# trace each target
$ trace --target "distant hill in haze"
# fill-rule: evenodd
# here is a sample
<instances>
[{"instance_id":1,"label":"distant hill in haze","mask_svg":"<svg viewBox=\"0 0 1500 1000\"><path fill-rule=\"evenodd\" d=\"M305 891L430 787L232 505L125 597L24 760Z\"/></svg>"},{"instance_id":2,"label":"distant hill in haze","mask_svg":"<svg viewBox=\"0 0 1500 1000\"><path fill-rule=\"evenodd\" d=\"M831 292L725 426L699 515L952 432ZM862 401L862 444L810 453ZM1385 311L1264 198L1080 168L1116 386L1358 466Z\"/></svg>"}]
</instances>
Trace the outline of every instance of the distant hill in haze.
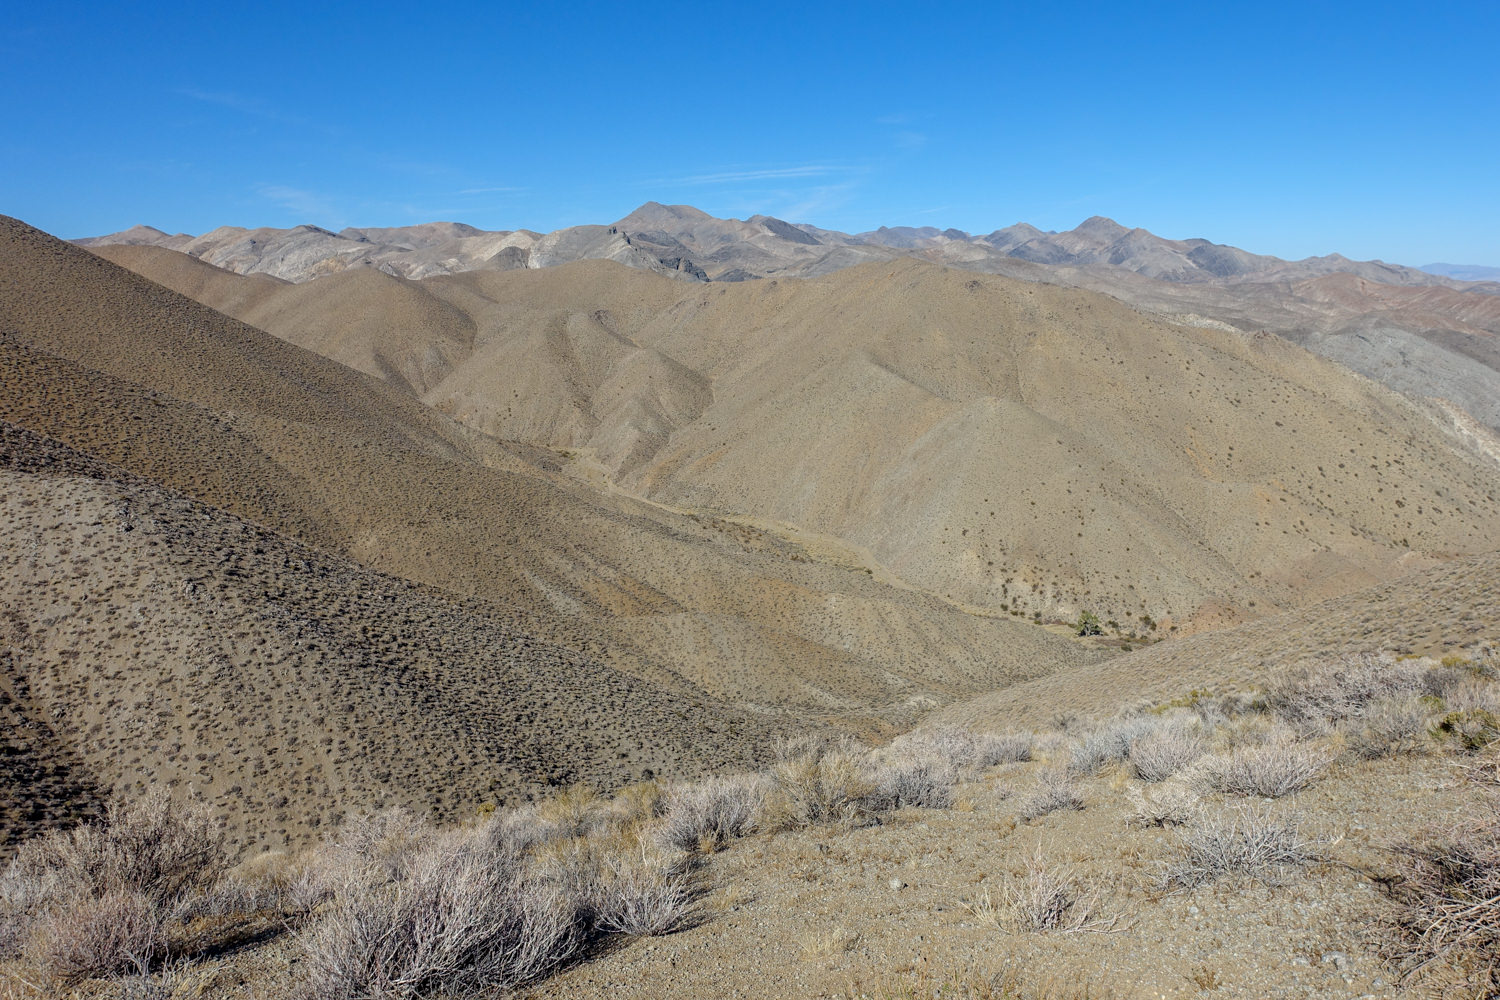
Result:
<instances>
[{"instance_id":1,"label":"distant hill in haze","mask_svg":"<svg viewBox=\"0 0 1500 1000\"><path fill-rule=\"evenodd\" d=\"M1468 282L1500 282L1500 267L1494 267L1475 265L1461 265L1441 263L1422 264L1421 270L1438 275Z\"/></svg>"},{"instance_id":2,"label":"distant hill in haze","mask_svg":"<svg viewBox=\"0 0 1500 1000\"><path fill-rule=\"evenodd\" d=\"M440 222L393 228L349 228L337 233L306 225L284 230L223 227L197 237L167 234L147 226L75 242L90 247L112 244L153 245L184 252L238 273L267 273L295 282L350 268L373 267L411 278L469 270L548 266L579 259L612 259L648 270L675 272L697 280L722 281L774 276L812 276L892 253L919 252L931 259L983 269L1005 258L1064 267L1109 267L1173 282L1269 281L1298 280L1333 273L1347 273L1388 284L1426 285L1442 283L1440 272L1373 261L1352 261L1338 254L1288 261L1198 239L1170 240L1096 216L1065 232L1045 232L1023 223L980 236L955 229L885 227L853 235L758 215L743 220L719 219L690 206L647 203L613 224L570 227L543 235L526 230L486 232L460 223Z\"/></svg>"}]
</instances>

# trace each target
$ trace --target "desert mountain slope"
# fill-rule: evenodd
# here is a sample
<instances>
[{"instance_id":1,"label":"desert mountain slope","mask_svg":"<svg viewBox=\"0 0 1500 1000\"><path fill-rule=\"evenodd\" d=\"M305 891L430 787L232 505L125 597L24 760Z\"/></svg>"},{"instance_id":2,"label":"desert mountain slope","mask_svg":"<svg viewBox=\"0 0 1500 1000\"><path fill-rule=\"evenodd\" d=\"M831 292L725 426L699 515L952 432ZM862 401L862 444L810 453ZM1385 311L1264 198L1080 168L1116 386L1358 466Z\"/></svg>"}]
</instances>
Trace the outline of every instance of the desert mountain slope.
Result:
<instances>
[{"instance_id":1,"label":"desert mountain slope","mask_svg":"<svg viewBox=\"0 0 1500 1000\"><path fill-rule=\"evenodd\" d=\"M1283 669L1387 651L1411 656L1439 656L1500 642L1500 554L1493 553L1465 559L1262 620L1157 644L1111 660L1016 685L952 705L928 717L927 724L957 723L979 727L1046 726L1059 716L1106 717L1141 702L1165 702L1196 689L1212 693L1254 690Z\"/></svg>"},{"instance_id":2,"label":"desert mountain slope","mask_svg":"<svg viewBox=\"0 0 1500 1000\"><path fill-rule=\"evenodd\" d=\"M198 237L170 236L147 225L76 242L89 248L114 244L153 245L179 250L238 273L269 273L298 282L353 267L375 267L410 277L477 269L548 266L583 259L613 259L650 270L683 272L701 280L734 280L771 276L812 276L865 261L915 253L946 263L967 263L994 270L1006 258L1062 267L1118 269L1172 282L1296 281L1338 272L1397 286L1453 284L1445 274L1377 261L1354 261L1337 254L1289 261L1199 239L1171 240L1097 216L1066 232L1042 231L1024 222L980 237L955 229L888 227L853 235L759 215L743 220L719 219L691 206L648 202L614 223L571 227L543 235L526 231L484 231L458 223L430 223L405 227L346 229L337 234L307 224L289 229L222 227Z\"/></svg>"},{"instance_id":3,"label":"desert mountain slope","mask_svg":"<svg viewBox=\"0 0 1500 1000\"><path fill-rule=\"evenodd\" d=\"M201 237L171 236L146 226L78 242L102 251L109 246L150 246L177 250L237 272L274 274L298 282L348 269L374 269L410 278L470 271L544 267L587 259L607 259L679 278L727 282L769 277L814 277L875 260L911 257L988 273L1093 289L1183 322L1275 333L1405 393L1454 402L1494 431L1500 431L1500 372L1493 360L1500 331L1493 319L1500 283L1456 281L1454 277L1485 277L1482 271L1449 274L1333 255L1288 261L1198 239L1171 240L1097 216L1066 232L1045 232L1023 223L979 237L954 229L888 227L853 235L757 215L745 220L717 219L689 206L648 203L612 225L574 227L543 235L526 231L483 232L454 222L331 233L307 226L286 230L222 228ZM246 319L231 303L208 302Z\"/></svg>"},{"instance_id":4,"label":"desert mountain slope","mask_svg":"<svg viewBox=\"0 0 1500 1000\"><path fill-rule=\"evenodd\" d=\"M0 427L0 492L7 515L0 543L9 570L0 582L0 622L5 646L7 705L33 722L6 734L10 756L31 754L66 768L72 784L133 794L147 785L189 786L216 806L240 843L298 841L339 815L397 803L457 821L479 807L580 780L613 787L650 772L690 773L763 754L780 724L703 698L666 691L539 636L533 617L375 573L88 458L55 442L4 422ZM41 783L7 787L19 773L8 767L0 797L16 803L0 821L3 837L56 818L79 793Z\"/></svg>"},{"instance_id":5,"label":"desert mountain slope","mask_svg":"<svg viewBox=\"0 0 1500 1000\"><path fill-rule=\"evenodd\" d=\"M271 337L87 253L12 221L3 228L0 310L8 327L0 341L0 417L270 529L390 574L535 614L538 636L675 692L698 693L797 720L832 720L860 728L909 718L917 706L939 703L1101 654L1036 629L958 609L948 602L876 579L857 553L816 539L806 543L748 525L668 510L557 475L555 454L482 437L434 411L411 395ZM377 275L348 275L355 282L372 278L399 296L416 286ZM641 277L640 272L599 263L611 272Z\"/></svg>"},{"instance_id":6,"label":"desert mountain slope","mask_svg":"<svg viewBox=\"0 0 1500 1000\"><path fill-rule=\"evenodd\" d=\"M911 583L960 602L996 610L1071 617L1088 608L1130 627L1141 614L1182 623L1240 619L1346 591L1455 554L1483 552L1500 544L1495 461L1465 436L1460 414L1417 406L1277 338L1168 324L1099 294L901 261L846 270L819 279L693 287L596 261L539 271L450 275L402 286L473 320L473 351L422 396L431 405L488 434L576 452L576 471L593 470L632 492L677 506L743 514L840 538ZM406 342L408 368L433 351L452 359L457 323L420 335L349 299L333 278L294 287L298 302L284 285L258 306L269 330L316 348L333 321L314 305L320 285L339 303L336 331L370 325L373 349L388 354ZM1455 291L1382 286L1403 309ZM144 267L141 247L106 251ZM1317 279L1326 295L1360 278ZM1486 323L1488 296L1477 296L1474 314Z\"/></svg>"}]
</instances>

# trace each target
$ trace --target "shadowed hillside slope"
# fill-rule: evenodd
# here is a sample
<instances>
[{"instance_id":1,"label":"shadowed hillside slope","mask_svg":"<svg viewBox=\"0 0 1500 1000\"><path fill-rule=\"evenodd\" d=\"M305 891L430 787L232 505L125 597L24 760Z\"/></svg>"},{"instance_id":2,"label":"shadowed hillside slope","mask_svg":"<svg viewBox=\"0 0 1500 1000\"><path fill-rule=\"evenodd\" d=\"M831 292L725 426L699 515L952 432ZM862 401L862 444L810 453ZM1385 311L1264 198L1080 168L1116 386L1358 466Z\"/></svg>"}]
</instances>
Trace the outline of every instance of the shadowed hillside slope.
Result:
<instances>
[{"instance_id":1,"label":"shadowed hillside slope","mask_svg":"<svg viewBox=\"0 0 1500 1000\"><path fill-rule=\"evenodd\" d=\"M783 724L729 708L708 698L649 684L539 635L534 617L372 572L105 465L12 424L0 422L0 495L7 513L0 548L9 571L0 580L0 628L4 628L6 706L32 723L6 732L7 757L45 759L51 784L8 766L0 784L0 845L86 807L102 788L130 795L161 783L206 798L239 843L299 841L341 816L395 804L458 821L478 809L578 780L613 787L648 774L695 773L763 755Z\"/></svg>"},{"instance_id":2,"label":"shadowed hillside slope","mask_svg":"<svg viewBox=\"0 0 1500 1000\"><path fill-rule=\"evenodd\" d=\"M1485 551L1500 543L1494 439L1456 412L1413 404L1277 338L1171 325L1097 294L904 262L852 268L817 280L692 287L596 261L529 272L459 274L401 286L401 295L424 294L472 321L473 349L421 398L478 430L574 452L574 469L671 505L745 515L765 525L788 524L842 540L906 581L955 601L1003 612L1071 617L1086 609L1130 627L1141 615L1193 624L1233 621L1341 593L1458 554ZM327 340L365 336L371 352L417 360L451 350L469 331L456 319L424 329L379 306L330 316L310 294L326 283L331 300L348 304L342 277L296 285L300 299L266 321L268 329L312 348ZM155 248L112 248L123 262L172 277ZM1395 289L1412 299L1461 294L1443 289ZM256 307L269 317L272 300L292 302L284 287ZM230 308L232 276L217 300Z\"/></svg>"}]
</instances>

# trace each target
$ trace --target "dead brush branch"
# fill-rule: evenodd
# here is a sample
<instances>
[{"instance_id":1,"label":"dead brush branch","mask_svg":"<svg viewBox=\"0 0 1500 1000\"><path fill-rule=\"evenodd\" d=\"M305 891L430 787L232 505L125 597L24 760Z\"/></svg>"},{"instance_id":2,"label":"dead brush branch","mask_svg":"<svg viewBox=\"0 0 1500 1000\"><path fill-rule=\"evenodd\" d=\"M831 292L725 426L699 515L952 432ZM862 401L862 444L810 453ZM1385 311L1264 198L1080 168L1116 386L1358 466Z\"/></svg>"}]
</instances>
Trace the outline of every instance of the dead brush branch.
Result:
<instances>
[{"instance_id":1,"label":"dead brush branch","mask_svg":"<svg viewBox=\"0 0 1500 1000\"><path fill-rule=\"evenodd\" d=\"M1391 921L1390 956L1405 967L1408 980L1436 974L1438 978L1459 979L1477 995L1492 996L1500 981L1500 807L1492 806L1489 816L1424 833L1393 848L1397 879L1392 889L1397 909Z\"/></svg>"}]
</instances>

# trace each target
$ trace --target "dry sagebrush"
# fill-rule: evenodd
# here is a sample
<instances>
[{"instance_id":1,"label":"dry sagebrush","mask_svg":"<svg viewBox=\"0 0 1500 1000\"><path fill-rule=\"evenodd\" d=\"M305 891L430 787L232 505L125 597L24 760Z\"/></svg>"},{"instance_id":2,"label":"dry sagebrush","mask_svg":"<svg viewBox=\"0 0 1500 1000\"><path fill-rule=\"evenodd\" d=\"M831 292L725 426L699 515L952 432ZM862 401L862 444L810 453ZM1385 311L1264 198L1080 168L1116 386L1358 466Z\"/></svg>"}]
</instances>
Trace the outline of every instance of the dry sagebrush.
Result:
<instances>
[{"instance_id":1,"label":"dry sagebrush","mask_svg":"<svg viewBox=\"0 0 1500 1000\"><path fill-rule=\"evenodd\" d=\"M1272 731L1262 743L1241 745L1227 752L1205 756L1195 764L1194 777L1203 789L1230 794L1276 798L1297 792L1311 784L1332 762L1333 755L1321 748L1300 742L1289 731Z\"/></svg>"},{"instance_id":2,"label":"dry sagebrush","mask_svg":"<svg viewBox=\"0 0 1500 1000\"><path fill-rule=\"evenodd\" d=\"M1428 693L1430 682L1428 666L1417 660L1399 660L1388 653L1346 657L1283 673L1268 686L1264 698L1266 707L1276 719L1305 737L1325 735L1338 725L1362 717L1371 704L1383 699Z\"/></svg>"},{"instance_id":3,"label":"dry sagebrush","mask_svg":"<svg viewBox=\"0 0 1500 1000\"><path fill-rule=\"evenodd\" d=\"M1155 783L1164 781L1182 771L1205 755L1208 747L1197 726L1183 722L1165 724L1133 742L1128 751L1128 760L1136 776L1144 781Z\"/></svg>"},{"instance_id":4,"label":"dry sagebrush","mask_svg":"<svg viewBox=\"0 0 1500 1000\"><path fill-rule=\"evenodd\" d=\"M102 822L48 834L23 844L0 879L0 914L13 928L13 942L44 975L67 982L129 970L144 971L170 954L169 933L193 900L215 886L229 865L221 834L205 810L178 806L164 789L132 802L120 801L111 804Z\"/></svg>"},{"instance_id":5,"label":"dry sagebrush","mask_svg":"<svg viewBox=\"0 0 1500 1000\"><path fill-rule=\"evenodd\" d=\"M1279 884L1288 872L1315 860L1311 845L1301 837L1295 817L1278 815L1267 809L1239 808L1224 811L1204 818L1188 832L1183 842L1183 857L1160 870L1156 879L1158 891L1170 892L1186 890L1233 875L1249 876L1270 884Z\"/></svg>"}]
</instances>

